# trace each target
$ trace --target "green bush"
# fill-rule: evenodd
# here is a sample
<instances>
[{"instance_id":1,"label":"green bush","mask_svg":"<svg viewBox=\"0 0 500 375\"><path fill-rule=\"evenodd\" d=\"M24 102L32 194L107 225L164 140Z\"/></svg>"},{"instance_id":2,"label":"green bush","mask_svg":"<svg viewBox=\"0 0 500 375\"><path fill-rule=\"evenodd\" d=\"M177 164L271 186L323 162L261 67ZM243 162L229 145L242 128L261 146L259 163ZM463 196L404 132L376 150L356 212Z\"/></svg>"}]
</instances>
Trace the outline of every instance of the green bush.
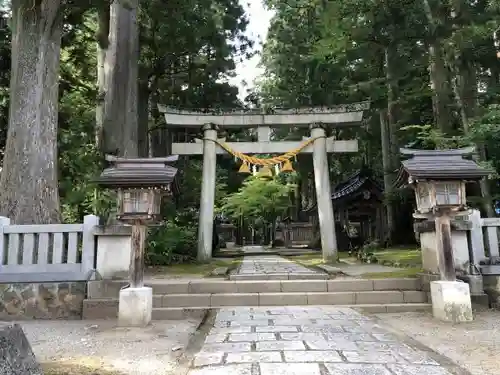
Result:
<instances>
[{"instance_id":1,"label":"green bush","mask_svg":"<svg viewBox=\"0 0 500 375\"><path fill-rule=\"evenodd\" d=\"M197 243L196 228L191 226L182 227L173 222L169 221L162 225L151 229L148 238L145 257L146 264L152 266L161 266L187 262L195 260L196 254L196 245Z\"/></svg>"},{"instance_id":2,"label":"green bush","mask_svg":"<svg viewBox=\"0 0 500 375\"><path fill-rule=\"evenodd\" d=\"M380 248L380 244L376 241L372 241L372 242L367 243L359 249L353 253L354 252L349 252L350 255L355 255L357 259L364 263L377 263L378 261L377 257L375 255L375 251Z\"/></svg>"}]
</instances>

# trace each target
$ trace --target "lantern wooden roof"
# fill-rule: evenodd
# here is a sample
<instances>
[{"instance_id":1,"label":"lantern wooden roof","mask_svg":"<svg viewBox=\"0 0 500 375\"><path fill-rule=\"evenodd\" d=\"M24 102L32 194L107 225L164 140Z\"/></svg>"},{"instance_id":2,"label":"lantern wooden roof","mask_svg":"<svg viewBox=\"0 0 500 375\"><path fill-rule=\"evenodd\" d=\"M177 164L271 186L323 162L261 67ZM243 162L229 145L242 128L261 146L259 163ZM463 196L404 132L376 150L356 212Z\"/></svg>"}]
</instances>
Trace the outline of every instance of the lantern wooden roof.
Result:
<instances>
[{"instance_id":1,"label":"lantern wooden roof","mask_svg":"<svg viewBox=\"0 0 500 375\"><path fill-rule=\"evenodd\" d=\"M103 171L100 176L96 181L99 185L111 188L137 188L160 187L170 186L174 181L178 169L166 164L178 161L178 155L160 158L134 158L128 159L107 155L106 160L112 165Z\"/></svg>"},{"instance_id":2,"label":"lantern wooden roof","mask_svg":"<svg viewBox=\"0 0 500 375\"><path fill-rule=\"evenodd\" d=\"M473 147L468 148L444 150L430 150L400 149L401 154L410 158L402 162L395 183L396 186L408 185L409 179L416 180L480 180L492 172L480 166L474 161L464 157L469 156L475 151Z\"/></svg>"}]
</instances>

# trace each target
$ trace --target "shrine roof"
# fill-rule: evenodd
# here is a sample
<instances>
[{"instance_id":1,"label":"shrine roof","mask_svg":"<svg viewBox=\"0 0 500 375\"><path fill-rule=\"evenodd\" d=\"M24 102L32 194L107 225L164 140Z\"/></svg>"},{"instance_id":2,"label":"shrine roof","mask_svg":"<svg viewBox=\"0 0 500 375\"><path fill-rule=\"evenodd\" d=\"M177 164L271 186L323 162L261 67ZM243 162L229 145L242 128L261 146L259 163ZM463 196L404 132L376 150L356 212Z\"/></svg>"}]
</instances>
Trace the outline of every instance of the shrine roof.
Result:
<instances>
[{"instance_id":1,"label":"shrine roof","mask_svg":"<svg viewBox=\"0 0 500 375\"><path fill-rule=\"evenodd\" d=\"M447 150L425 150L399 149L402 155L410 158L402 161L395 184L397 186L402 186L407 184L409 178L416 180L478 180L488 175L491 171L478 165L475 161L464 158L474 153L474 148L470 148Z\"/></svg>"},{"instance_id":2,"label":"shrine roof","mask_svg":"<svg viewBox=\"0 0 500 375\"><path fill-rule=\"evenodd\" d=\"M375 190L378 195L382 193L384 189L377 181L373 176L373 172L369 168L363 167L362 168L340 183L336 185L332 188L332 193L331 198L333 202L341 200L343 198L347 198L356 194L360 192L366 185L370 184L370 191ZM304 211L308 212L316 208L316 204L314 204L304 209Z\"/></svg>"},{"instance_id":3,"label":"shrine roof","mask_svg":"<svg viewBox=\"0 0 500 375\"><path fill-rule=\"evenodd\" d=\"M356 192L361 188L368 182L372 183L376 190L382 193L383 189L375 179L373 178L372 171L366 168L362 168L347 179L333 187L332 191L332 200L337 200L341 198L352 194Z\"/></svg>"}]
</instances>

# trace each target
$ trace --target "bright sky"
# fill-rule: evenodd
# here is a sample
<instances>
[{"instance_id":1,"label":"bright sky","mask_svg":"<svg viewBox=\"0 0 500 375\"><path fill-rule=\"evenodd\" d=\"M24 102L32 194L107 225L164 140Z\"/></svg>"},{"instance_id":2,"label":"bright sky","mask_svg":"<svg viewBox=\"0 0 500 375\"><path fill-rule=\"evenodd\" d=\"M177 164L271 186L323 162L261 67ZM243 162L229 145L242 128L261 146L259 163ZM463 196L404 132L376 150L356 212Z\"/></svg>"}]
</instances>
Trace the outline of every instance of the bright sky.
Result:
<instances>
[{"instance_id":1,"label":"bright sky","mask_svg":"<svg viewBox=\"0 0 500 375\"><path fill-rule=\"evenodd\" d=\"M247 13L249 19L249 23L247 27L246 34L251 40L255 41L254 50L261 52L262 48L262 44L265 40L272 16L272 12L268 11L264 6L261 0L240 0ZM243 100L247 94L246 90L252 87L255 79L263 73L262 69L258 67L260 60L260 55L256 54L252 59L237 63L236 70L236 77L230 79L231 83L239 87L239 97ZM249 86L245 87L241 84L244 80Z\"/></svg>"}]
</instances>

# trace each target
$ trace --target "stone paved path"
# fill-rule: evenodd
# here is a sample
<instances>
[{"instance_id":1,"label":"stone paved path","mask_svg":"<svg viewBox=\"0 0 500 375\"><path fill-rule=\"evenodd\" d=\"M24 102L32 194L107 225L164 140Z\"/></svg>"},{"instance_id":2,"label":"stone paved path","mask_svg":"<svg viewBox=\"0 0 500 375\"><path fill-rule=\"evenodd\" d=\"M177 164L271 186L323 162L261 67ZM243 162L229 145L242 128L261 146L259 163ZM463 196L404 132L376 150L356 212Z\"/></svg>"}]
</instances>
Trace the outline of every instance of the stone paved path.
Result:
<instances>
[{"instance_id":1,"label":"stone paved path","mask_svg":"<svg viewBox=\"0 0 500 375\"><path fill-rule=\"evenodd\" d=\"M201 350L195 357L189 375L439 375L464 374L445 363L432 351L418 348L401 340L378 325L377 321L351 309L326 306L306 307L246 307L224 308L218 312L214 326L207 337Z\"/></svg>"},{"instance_id":2,"label":"stone paved path","mask_svg":"<svg viewBox=\"0 0 500 375\"><path fill-rule=\"evenodd\" d=\"M276 280L299 279L324 279L329 278L327 274L309 269L289 260L279 256L270 255L262 256L263 255L255 257L245 256L240 266L236 272L230 276L230 280Z\"/></svg>"}]
</instances>

